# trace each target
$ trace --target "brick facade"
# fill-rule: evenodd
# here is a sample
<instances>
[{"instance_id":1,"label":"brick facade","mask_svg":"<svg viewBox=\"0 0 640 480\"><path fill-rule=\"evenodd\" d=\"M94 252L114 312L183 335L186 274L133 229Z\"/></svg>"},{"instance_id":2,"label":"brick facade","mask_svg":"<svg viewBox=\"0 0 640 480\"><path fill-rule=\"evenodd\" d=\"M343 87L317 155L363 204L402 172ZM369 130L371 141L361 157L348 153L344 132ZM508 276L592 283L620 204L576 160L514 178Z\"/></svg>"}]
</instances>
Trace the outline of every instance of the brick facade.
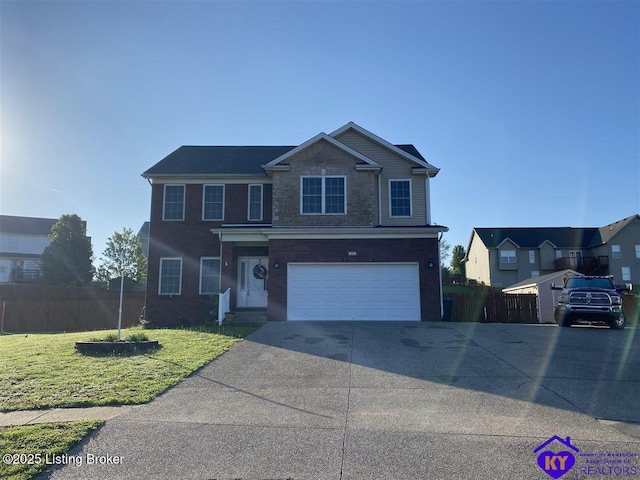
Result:
<instances>
[{"instance_id":1,"label":"brick facade","mask_svg":"<svg viewBox=\"0 0 640 480\"><path fill-rule=\"evenodd\" d=\"M363 163L327 142L319 142L288 160L290 166L288 172L273 172L273 226L374 226L378 224L378 209L376 180L375 173L371 171L357 171L355 167L356 163ZM300 176L322 176L323 172L328 176L346 176L347 213L338 215L304 215L300 213Z\"/></svg>"},{"instance_id":2,"label":"brick facade","mask_svg":"<svg viewBox=\"0 0 640 480\"><path fill-rule=\"evenodd\" d=\"M431 217L424 212L411 219L395 219L392 230L380 229L380 206L389 204L388 187L380 184L381 178L412 179L412 204L416 213L419 205L429 209L428 188L416 188L422 180L413 177L415 170L434 177L438 169L417 158L399 154L396 148L383 146L376 137L351 123L340 129L343 133L351 129L358 132L357 142L341 147L324 133L291 155L285 154L294 147L181 147L142 175L153 180L150 218L146 315L154 326L172 326L181 321L186 324L202 324L212 308L209 296L200 294L201 258L206 257L220 258L221 291L231 288L231 311L236 310L239 257L268 258L268 320L286 321L287 303L287 264L293 262L389 262L416 262L419 266L421 317L423 321L440 319L440 284L437 234L447 228L419 223ZM301 214L301 180L303 176L340 176L345 178L346 214ZM179 295L158 295L161 258L182 258L181 291ZM163 220L164 188L168 178L175 179L170 185L185 185L184 218L179 220ZM203 184L224 185L224 219L213 221L203 221ZM260 221L248 221L248 191L251 184L261 184L263 189L263 215ZM434 238L378 238L382 230L392 236L417 234ZM356 238L326 238L326 233L339 232ZM298 236L300 230L304 239L281 239L286 235ZM309 234L324 229L323 240ZM360 154L354 154L348 149L356 149Z\"/></svg>"},{"instance_id":3,"label":"brick facade","mask_svg":"<svg viewBox=\"0 0 640 480\"><path fill-rule=\"evenodd\" d=\"M423 321L440 320L440 287L438 267L438 239L417 239L346 239L324 240L269 240L269 297L268 316L269 320L278 321L286 320L287 304L287 262L418 262L419 268L421 299L421 316ZM357 252L357 256L348 256L349 251ZM435 263L433 268L428 267L429 262ZM276 260L281 268L274 268Z\"/></svg>"}]
</instances>

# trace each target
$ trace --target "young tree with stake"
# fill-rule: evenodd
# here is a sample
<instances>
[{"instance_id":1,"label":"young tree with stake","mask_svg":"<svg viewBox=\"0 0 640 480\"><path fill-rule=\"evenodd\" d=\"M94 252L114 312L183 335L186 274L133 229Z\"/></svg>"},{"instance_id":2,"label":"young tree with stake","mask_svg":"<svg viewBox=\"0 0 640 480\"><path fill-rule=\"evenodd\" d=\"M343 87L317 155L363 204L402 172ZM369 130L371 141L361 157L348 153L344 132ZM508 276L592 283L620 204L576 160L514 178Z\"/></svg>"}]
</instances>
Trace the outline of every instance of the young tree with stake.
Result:
<instances>
[{"instance_id":1,"label":"young tree with stake","mask_svg":"<svg viewBox=\"0 0 640 480\"><path fill-rule=\"evenodd\" d=\"M139 238L135 235L131 229L123 228L123 232L115 232L112 236L107 239L107 245L102 255L103 264L99 269L99 276L103 278L113 278L120 275L121 282L117 340L121 340L122 309L123 305L124 277L128 277L137 282L144 281L146 274L146 261L142 249L142 245Z\"/></svg>"}]
</instances>

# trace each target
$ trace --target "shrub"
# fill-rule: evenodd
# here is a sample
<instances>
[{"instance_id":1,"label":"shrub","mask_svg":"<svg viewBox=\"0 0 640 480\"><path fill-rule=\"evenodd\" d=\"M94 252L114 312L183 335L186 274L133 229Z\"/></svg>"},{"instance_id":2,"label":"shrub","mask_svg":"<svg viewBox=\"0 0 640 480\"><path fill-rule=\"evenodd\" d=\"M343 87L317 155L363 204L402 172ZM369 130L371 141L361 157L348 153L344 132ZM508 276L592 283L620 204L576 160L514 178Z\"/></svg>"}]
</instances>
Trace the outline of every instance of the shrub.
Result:
<instances>
[{"instance_id":1,"label":"shrub","mask_svg":"<svg viewBox=\"0 0 640 480\"><path fill-rule=\"evenodd\" d=\"M141 332L135 332L137 333L133 333L126 337L126 341L131 342L140 342L147 341L149 340L146 334L145 334Z\"/></svg>"}]
</instances>

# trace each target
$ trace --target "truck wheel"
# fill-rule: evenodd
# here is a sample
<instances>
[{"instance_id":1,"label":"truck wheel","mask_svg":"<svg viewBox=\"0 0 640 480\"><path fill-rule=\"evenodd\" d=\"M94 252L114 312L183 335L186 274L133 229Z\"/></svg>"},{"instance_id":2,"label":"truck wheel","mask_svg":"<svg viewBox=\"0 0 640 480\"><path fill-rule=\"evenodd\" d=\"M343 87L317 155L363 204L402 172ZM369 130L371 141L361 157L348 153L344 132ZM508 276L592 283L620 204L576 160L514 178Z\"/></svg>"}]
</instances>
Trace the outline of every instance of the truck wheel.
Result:
<instances>
[{"instance_id":1,"label":"truck wheel","mask_svg":"<svg viewBox=\"0 0 640 480\"><path fill-rule=\"evenodd\" d=\"M618 318L612 321L611 320L610 327L611 329L615 329L620 330L624 328L626 323L625 319L624 314L621 314Z\"/></svg>"}]
</instances>

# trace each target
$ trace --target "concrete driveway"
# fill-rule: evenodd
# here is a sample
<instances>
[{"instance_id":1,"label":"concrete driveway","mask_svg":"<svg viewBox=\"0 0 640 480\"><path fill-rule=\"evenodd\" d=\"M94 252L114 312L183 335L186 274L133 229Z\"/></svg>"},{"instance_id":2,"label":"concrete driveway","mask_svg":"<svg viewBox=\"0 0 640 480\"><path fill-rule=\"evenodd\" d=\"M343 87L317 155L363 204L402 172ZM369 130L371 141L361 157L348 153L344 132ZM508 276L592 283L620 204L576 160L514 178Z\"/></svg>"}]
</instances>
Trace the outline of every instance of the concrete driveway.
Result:
<instances>
[{"instance_id":1,"label":"concrete driveway","mask_svg":"<svg viewBox=\"0 0 640 480\"><path fill-rule=\"evenodd\" d=\"M548 325L425 323L314 322L310 323L268 323L228 352L152 402L107 422L105 426L69 454L81 458L82 465L69 465L48 473L52 479L142 479L352 479L551 479L539 466L533 450L556 434L576 447L575 466L563 478L609 478L586 461L612 453L621 455L617 478L640 478L640 406L640 329L613 330L589 327L562 328ZM122 464L87 464L87 460L108 462L111 457ZM558 452L563 445L549 445ZM633 477L631 467L639 469Z\"/></svg>"}]
</instances>

